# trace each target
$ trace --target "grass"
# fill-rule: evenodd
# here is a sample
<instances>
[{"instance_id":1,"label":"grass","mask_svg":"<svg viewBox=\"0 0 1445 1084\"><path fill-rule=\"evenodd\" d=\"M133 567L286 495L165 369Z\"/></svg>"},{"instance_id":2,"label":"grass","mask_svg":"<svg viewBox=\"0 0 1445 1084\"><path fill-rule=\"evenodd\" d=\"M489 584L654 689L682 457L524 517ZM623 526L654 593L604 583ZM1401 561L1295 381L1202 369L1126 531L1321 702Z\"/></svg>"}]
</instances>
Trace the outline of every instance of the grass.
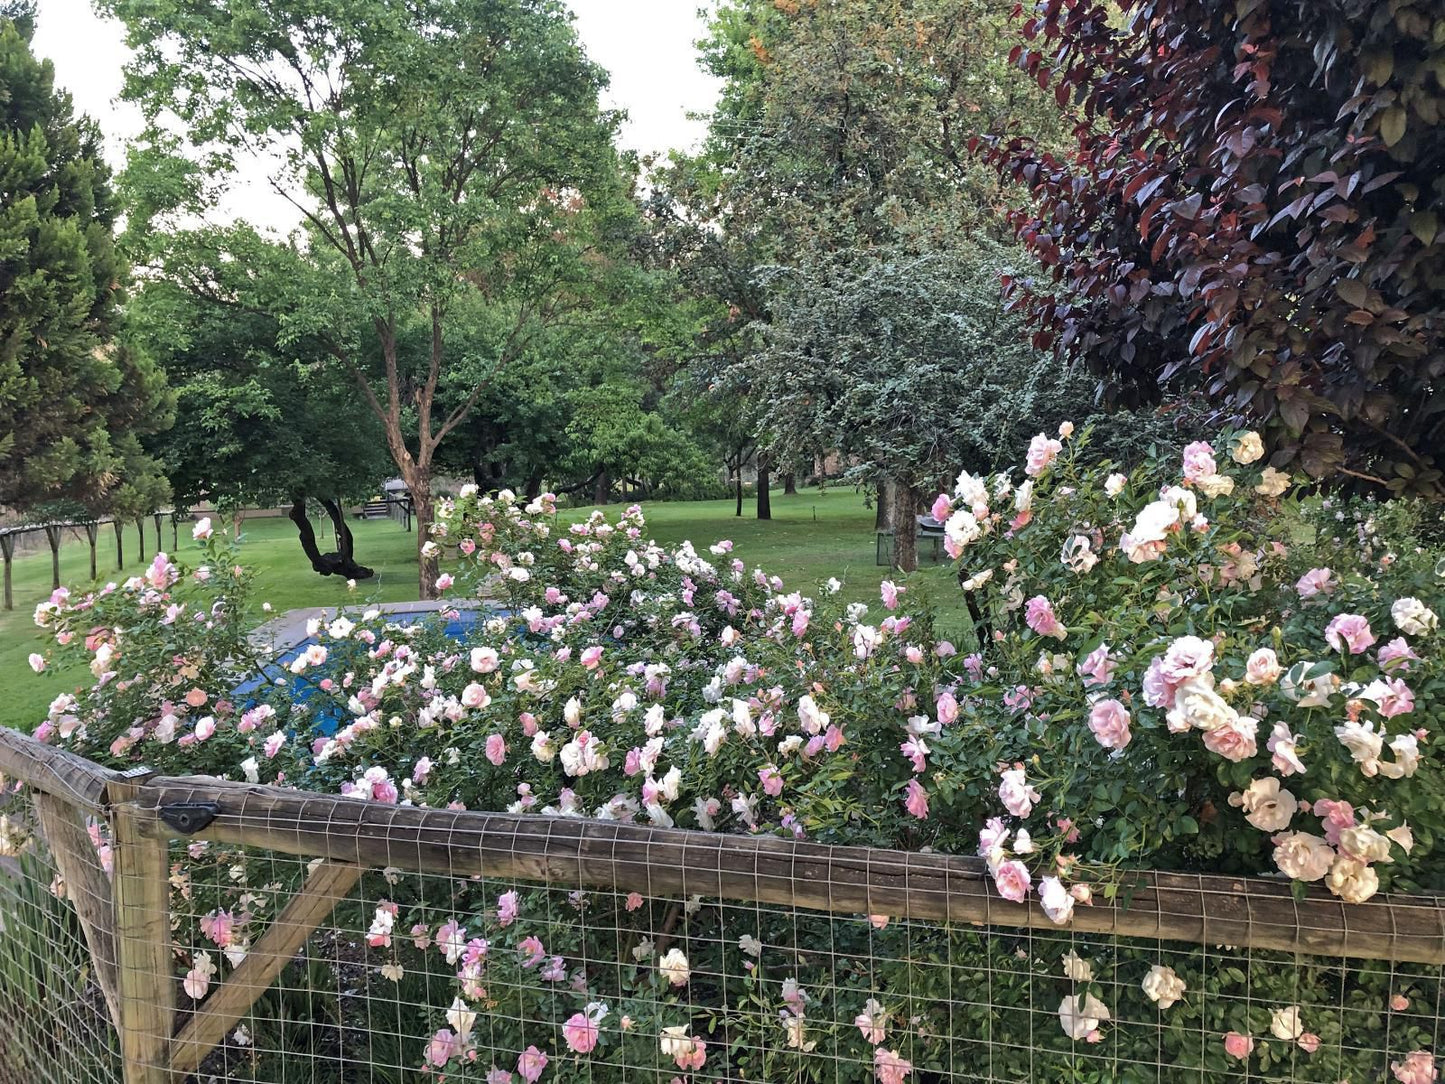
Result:
<instances>
[{"instance_id":1,"label":"grass","mask_svg":"<svg viewBox=\"0 0 1445 1084\"><path fill-rule=\"evenodd\" d=\"M742 518L735 518L733 501L657 503L646 505L650 535L666 547L691 539L700 549L723 538L733 540L735 557L782 577L789 587L807 591L832 576L841 580L844 599L877 603L878 585L888 571L875 565L874 514L860 495L847 488L772 497L772 521L756 521L751 500ZM414 536L389 519L353 523L357 559L378 573L351 593L340 579L315 575L302 553L292 524L283 517L245 520L242 536L242 558L258 571L259 599L270 602L277 612L300 607L354 605L369 601L399 601L417 598ZM52 697L77 685L78 675L53 670L36 677L25 664L28 654L41 648L32 620L33 607L51 591L49 550L14 559L15 611L0 613L0 723L29 731L41 720ZM948 629L964 620L948 568L925 570L910 580L916 590L931 592L941 603ZM74 589L89 583L88 548L82 540L61 546L61 579ZM113 536L101 533L99 570L103 579L116 579ZM136 575L143 566L136 558L134 530L125 539L128 561L123 576ZM565 510L561 516L567 523L586 517L591 508ZM191 543L183 524L179 550L184 555Z\"/></svg>"}]
</instances>

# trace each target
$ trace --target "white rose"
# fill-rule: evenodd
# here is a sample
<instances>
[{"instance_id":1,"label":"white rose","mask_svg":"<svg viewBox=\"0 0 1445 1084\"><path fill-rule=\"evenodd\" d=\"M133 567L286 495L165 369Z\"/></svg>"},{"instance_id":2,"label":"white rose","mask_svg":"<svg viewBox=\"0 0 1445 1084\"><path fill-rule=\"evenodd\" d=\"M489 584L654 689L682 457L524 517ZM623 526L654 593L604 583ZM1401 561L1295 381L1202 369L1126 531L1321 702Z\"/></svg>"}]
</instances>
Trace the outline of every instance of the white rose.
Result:
<instances>
[{"instance_id":1,"label":"white rose","mask_svg":"<svg viewBox=\"0 0 1445 1084\"><path fill-rule=\"evenodd\" d=\"M1162 1009L1167 1009L1181 999L1187 988L1185 983L1172 968L1157 964L1152 966L1141 984L1144 993Z\"/></svg>"},{"instance_id":2,"label":"white rose","mask_svg":"<svg viewBox=\"0 0 1445 1084\"><path fill-rule=\"evenodd\" d=\"M1123 491L1127 484L1127 476L1121 473L1116 472L1109 475L1105 482L1105 491L1108 496L1112 497L1116 497Z\"/></svg>"},{"instance_id":3,"label":"white rose","mask_svg":"<svg viewBox=\"0 0 1445 1084\"><path fill-rule=\"evenodd\" d=\"M1225 475L1215 474L1197 479L1194 483L1205 496L1211 499L1220 496L1228 495L1234 491L1234 479Z\"/></svg>"},{"instance_id":4,"label":"white rose","mask_svg":"<svg viewBox=\"0 0 1445 1084\"><path fill-rule=\"evenodd\" d=\"M1063 998L1058 1010L1061 1026L1065 1034L1075 1041L1082 1040L1110 1018L1110 1013L1107 1007L1090 993L1081 997L1075 994Z\"/></svg>"},{"instance_id":5,"label":"white rose","mask_svg":"<svg viewBox=\"0 0 1445 1084\"><path fill-rule=\"evenodd\" d=\"M658 970L668 981L672 986L682 986L688 982L690 975L690 967L687 957L680 949L672 948L661 957L658 963Z\"/></svg>"},{"instance_id":6,"label":"white rose","mask_svg":"<svg viewBox=\"0 0 1445 1084\"><path fill-rule=\"evenodd\" d=\"M1291 832L1273 837L1275 846L1273 857L1277 867L1291 879L1310 882L1318 880L1326 875L1335 858L1335 851L1323 837L1301 832Z\"/></svg>"},{"instance_id":7,"label":"white rose","mask_svg":"<svg viewBox=\"0 0 1445 1084\"><path fill-rule=\"evenodd\" d=\"M1247 431L1237 436L1231 447L1231 455L1235 462L1245 465L1255 462L1264 455L1264 447L1258 432Z\"/></svg>"},{"instance_id":8,"label":"white rose","mask_svg":"<svg viewBox=\"0 0 1445 1084\"><path fill-rule=\"evenodd\" d=\"M1402 597L1394 602L1391 607L1391 615L1397 627L1408 635L1424 635L1438 627L1438 616L1418 599L1411 597Z\"/></svg>"},{"instance_id":9,"label":"white rose","mask_svg":"<svg viewBox=\"0 0 1445 1084\"><path fill-rule=\"evenodd\" d=\"M1348 903L1358 903L1366 901L1378 891L1379 886L1378 875L1371 867L1357 860L1341 854L1335 861L1326 878L1326 885L1332 893Z\"/></svg>"},{"instance_id":10,"label":"white rose","mask_svg":"<svg viewBox=\"0 0 1445 1084\"><path fill-rule=\"evenodd\" d=\"M1197 679L1191 679L1180 686L1176 693L1175 707L1168 712L1167 717L1169 729L1176 733L1193 728L1207 733L1225 726L1234 725L1239 719L1239 715L1220 695Z\"/></svg>"},{"instance_id":11,"label":"white rose","mask_svg":"<svg viewBox=\"0 0 1445 1084\"><path fill-rule=\"evenodd\" d=\"M1245 681L1253 685L1266 686L1274 684L1279 678L1282 672L1282 667L1274 650L1269 648L1260 648L1253 652L1247 660L1245 670Z\"/></svg>"},{"instance_id":12,"label":"white rose","mask_svg":"<svg viewBox=\"0 0 1445 1084\"><path fill-rule=\"evenodd\" d=\"M1093 974L1091 964L1079 956L1075 951L1071 950L1062 960L1063 968L1065 976L1073 981L1088 982L1093 980Z\"/></svg>"},{"instance_id":13,"label":"white rose","mask_svg":"<svg viewBox=\"0 0 1445 1084\"><path fill-rule=\"evenodd\" d=\"M1342 745L1348 750L1355 761L1360 764L1362 773L1369 778L1379 773L1379 759L1383 749L1383 734L1375 731L1373 722L1348 721L1335 729L1335 734Z\"/></svg>"},{"instance_id":14,"label":"white rose","mask_svg":"<svg viewBox=\"0 0 1445 1084\"><path fill-rule=\"evenodd\" d=\"M1253 781L1243 793L1235 792L1229 796L1229 805L1245 810L1247 822L1264 832L1277 832L1287 828L1298 807L1298 802L1290 791L1282 788L1278 779L1268 777Z\"/></svg>"},{"instance_id":15,"label":"white rose","mask_svg":"<svg viewBox=\"0 0 1445 1084\"><path fill-rule=\"evenodd\" d=\"M1255 486L1255 492L1268 497L1275 497L1281 495L1290 487L1290 476L1286 473L1277 470L1267 465L1263 470L1261 482Z\"/></svg>"},{"instance_id":16,"label":"white rose","mask_svg":"<svg viewBox=\"0 0 1445 1084\"><path fill-rule=\"evenodd\" d=\"M1304 1030L1300 1015L1300 1010L1298 1006L1290 1006L1285 1008L1272 1010L1270 1029L1274 1036L1286 1042L1292 1042L1296 1040L1302 1035Z\"/></svg>"},{"instance_id":17,"label":"white rose","mask_svg":"<svg viewBox=\"0 0 1445 1084\"><path fill-rule=\"evenodd\" d=\"M531 752L535 759L542 763L549 763L556 755L556 747L547 732L538 730L533 736L531 743Z\"/></svg>"},{"instance_id":18,"label":"white rose","mask_svg":"<svg viewBox=\"0 0 1445 1084\"><path fill-rule=\"evenodd\" d=\"M1390 855L1390 839L1366 825L1357 825L1340 831L1340 851L1366 864L1380 862L1389 863L1393 861Z\"/></svg>"}]
</instances>

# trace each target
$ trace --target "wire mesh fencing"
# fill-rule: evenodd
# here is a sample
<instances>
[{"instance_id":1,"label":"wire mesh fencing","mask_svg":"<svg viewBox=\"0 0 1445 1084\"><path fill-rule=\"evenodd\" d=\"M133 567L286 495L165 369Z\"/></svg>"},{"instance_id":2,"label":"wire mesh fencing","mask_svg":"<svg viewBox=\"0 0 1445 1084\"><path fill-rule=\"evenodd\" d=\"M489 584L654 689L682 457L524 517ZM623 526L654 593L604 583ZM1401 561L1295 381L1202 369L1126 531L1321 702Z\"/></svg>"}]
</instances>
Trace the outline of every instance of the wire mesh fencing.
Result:
<instances>
[{"instance_id":1,"label":"wire mesh fencing","mask_svg":"<svg viewBox=\"0 0 1445 1084\"><path fill-rule=\"evenodd\" d=\"M1360 905L1292 897L1285 886L1243 879L1144 877L1123 898L1080 904L1070 927L991 895L973 860L664 830L607 822L418 809L209 781L88 776L70 760L31 774L50 798L29 787L9 791L0 870L0 1081L411 1081L824 1084L1055 1081L1433 1081L1440 1028L1444 939L1437 900L1400 896Z\"/></svg>"}]
</instances>

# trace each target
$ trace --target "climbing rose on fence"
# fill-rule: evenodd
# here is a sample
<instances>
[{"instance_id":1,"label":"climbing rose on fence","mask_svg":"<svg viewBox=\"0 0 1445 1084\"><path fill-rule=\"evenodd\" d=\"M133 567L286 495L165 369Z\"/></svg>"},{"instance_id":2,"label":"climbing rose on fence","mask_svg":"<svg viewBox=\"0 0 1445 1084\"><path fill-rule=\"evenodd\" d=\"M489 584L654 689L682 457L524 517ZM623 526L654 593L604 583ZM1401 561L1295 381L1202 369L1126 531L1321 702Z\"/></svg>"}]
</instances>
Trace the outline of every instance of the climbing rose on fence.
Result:
<instances>
[{"instance_id":1,"label":"climbing rose on fence","mask_svg":"<svg viewBox=\"0 0 1445 1084\"><path fill-rule=\"evenodd\" d=\"M219 533L202 538L195 568L161 554L143 576L84 595L58 592L35 613L58 654L88 663L88 686L56 699L37 733L104 761L288 785L378 802L593 817L658 825L981 855L1005 899L1032 898L1061 925L1132 866L1283 874L1358 902L1383 887L1440 887L1441 782L1431 743L1441 721L1440 579L1427 554L1314 545L1301 498L1269 486L1246 433L1191 445L1186 460L1121 467L1087 457L1087 432L1033 441L1027 463L987 480L965 474L933 504L980 616L975 628L941 627L923 591L890 582L875 603L846 602L831 584L806 592L734 557L729 546L664 548L647 540L641 510L562 523L550 498L482 497L471 488L441 508L434 543L451 561L450 592L492 600L461 640L436 623L402 624L365 607L311 623L312 643L279 665L247 639L250 577ZM633 1036L646 1036L667 1070L694 1070L725 1054L699 1032L698 1008L670 1012L659 994L691 987L692 974L728 975L719 954L633 946L634 978L601 980L576 959L576 924L533 902L534 890L458 896L453 916L438 925L400 885L388 884L359 920L372 951L388 953L389 981L412 970L452 977L452 1004L421 1005L426 1035L415 1062L453 1070L479 1051L470 1026L485 988L527 990L510 1017L558 1021L551 1044L514 1041L509 1071L533 1080ZM866 952L880 962L876 989L819 993L800 975L775 1000L778 1051L817 1049L871 1065L877 1079L904 1079L931 1055L926 1015L888 990L914 989L912 931L878 916ZM207 877L176 874L186 992L203 998L220 968L237 966L255 935L245 857L192 845L190 863L225 863ZM1180 1015L1213 1011L1188 999L1200 976L1143 959L1132 997ZM1111 1009L1080 988L1059 1015L1068 1041L1098 1041ZM627 927L630 913L660 905L635 894L578 901L597 931ZM768 929L748 926L715 941L750 939L765 962ZM611 941L579 955L605 960Z\"/></svg>"}]
</instances>

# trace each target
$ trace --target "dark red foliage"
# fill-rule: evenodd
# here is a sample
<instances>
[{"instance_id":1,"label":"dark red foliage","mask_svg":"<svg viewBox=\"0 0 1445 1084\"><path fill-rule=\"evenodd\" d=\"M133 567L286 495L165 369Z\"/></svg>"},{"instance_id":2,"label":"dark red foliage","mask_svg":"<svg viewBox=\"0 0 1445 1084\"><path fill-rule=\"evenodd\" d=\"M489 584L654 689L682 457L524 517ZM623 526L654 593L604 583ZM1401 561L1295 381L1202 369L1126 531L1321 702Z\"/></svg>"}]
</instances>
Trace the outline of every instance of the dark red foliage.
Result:
<instances>
[{"instance_id":1,"label":"dark red foliage","mask_svg":"<svg viewBox=\"0 0 1445 1084\"><path fill-rule=\"evenodd\" d=\"M1012 216L1019 236L1052 273L1053 282L1013 282L1011 298L1035 320L1036 343L1088 361L1115 400L1155 399L1166 389L1201 386L1224 410L1257 417L1270 436L1276 466L1294 465L1317 477L1345 473L1439 496L1445 458L1445 8L1438 0L1120 0L1127 22L1111 26L1105 6L1085 0L1046 0L1019 8L1023 38L1013 60L1054 92L1060 107L1080 113L1076 151L1063 161L1018 138L982 141L978 148L1000 171L1027 186L1035 202Z\"/></svg>"}]
</instances>

